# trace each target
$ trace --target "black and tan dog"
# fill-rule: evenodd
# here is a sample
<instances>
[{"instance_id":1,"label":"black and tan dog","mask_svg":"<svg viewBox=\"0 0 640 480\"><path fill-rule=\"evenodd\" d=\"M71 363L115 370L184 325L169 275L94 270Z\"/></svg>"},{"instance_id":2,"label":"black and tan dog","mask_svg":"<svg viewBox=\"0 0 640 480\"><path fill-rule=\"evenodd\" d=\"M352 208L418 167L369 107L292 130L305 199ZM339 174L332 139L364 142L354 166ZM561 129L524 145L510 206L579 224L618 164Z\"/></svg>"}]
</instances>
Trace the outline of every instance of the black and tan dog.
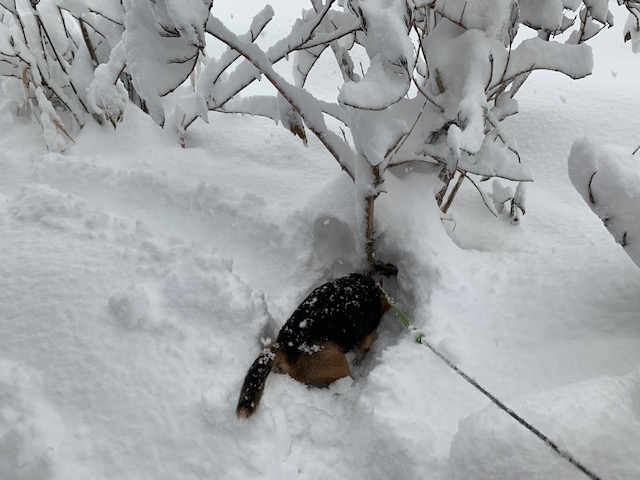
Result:
<instances>
[{"instance_id":1,"label":"black and tan dog","mask_svg":"<svg viewBox=\"0 0 640 480\"><path fill-rule=\"evenodd\" d=\"M352 274L316 288L295 311L280 331L275 343L261 353L251 366L244 380L236 412L238 417L247 418L255 412L261 399L267 377L273 367L303 383L314 386L326 386L336 380L350 375L349 364L345 354L355 348L362 354L367 352L374 340L382 314L390 308L385 296L370 275Z\"/></svg>"}]
</instances>

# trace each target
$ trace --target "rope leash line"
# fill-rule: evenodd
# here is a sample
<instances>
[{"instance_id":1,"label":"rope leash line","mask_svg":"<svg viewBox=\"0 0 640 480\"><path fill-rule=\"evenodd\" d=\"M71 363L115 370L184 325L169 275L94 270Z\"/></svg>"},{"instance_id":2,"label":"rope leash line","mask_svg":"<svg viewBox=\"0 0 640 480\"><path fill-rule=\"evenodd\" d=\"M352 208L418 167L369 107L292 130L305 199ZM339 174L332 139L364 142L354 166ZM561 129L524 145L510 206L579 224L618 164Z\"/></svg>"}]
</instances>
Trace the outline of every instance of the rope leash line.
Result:
<instances>
[{"instance_id":1,"label":"rope leash line","mask_svg":"<svg viewBox=\"0 0 640 480\"><path fill-rule=\"evenodd\" d=\"M542 441L557 454L575 467L592 480L603 480L598 476L578 460L569 452L560 447L560 446L505 404L498 398L483 387L474 379L469 375L458 367L428 341L424 332L419 331L402 311L393 302L387 293L380 287L379 287L393 311L408 331L412 333L416 333L415 341L427 347L450 368L463 378L470 384L488 398L498 407L527 429Z\"/></svg>"}]
</instances>

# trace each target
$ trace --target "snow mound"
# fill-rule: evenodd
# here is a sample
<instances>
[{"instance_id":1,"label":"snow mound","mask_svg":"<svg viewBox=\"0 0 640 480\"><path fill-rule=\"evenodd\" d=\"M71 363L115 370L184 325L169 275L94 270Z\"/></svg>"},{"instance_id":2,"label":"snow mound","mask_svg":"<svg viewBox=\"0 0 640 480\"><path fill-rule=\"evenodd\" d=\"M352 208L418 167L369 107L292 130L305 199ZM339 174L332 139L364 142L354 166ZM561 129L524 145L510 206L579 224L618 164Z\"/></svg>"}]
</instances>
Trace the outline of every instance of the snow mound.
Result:
<instances>
[{"instance_id":1,"label":"snow mound","mask_svg":"<svg viewBox=\"0 0 640 480\"><path fill-rule=\"evenodd\" d=\"M268 377L266 390L258 413L248 421L238 421L233 416L233 408L223 405L227 398L237 399L232 391L228 397L225 392L216 393L212 390L203 397L203 408L207 419L219 430L229 431L226 438L244 446L241 458L243 468L227 476L234 479L255 478L282 478L317 479L330 474L331 478L347 478L357 480L383 480L391 478L418 478L418 475L407 475L408 470L415 467L408 453L404 448L406 444L398 432L390 429L384 418L372 417L370 408L362 409L358 402L358 397L363 381L346 378L339 380L326 389L310 389L287 376L273 374ZM264 432L268 432L269 441L265 443ZM253 477L249 472L260 472Z\"/></svg>"},{"instance_id":2,"label":"snow mound","mask_svg":"<svg viewBox=\"0 0 640 480\"><path fill-rule=\"evenodd\" d=\"M62 443L68 441L62 422L54 408L43 400L40 385L42 381L38 373L11 361L0 358L0 478L11 479L45 480L56 478L67 478L60 471L69 459L65 457L65 450Z\"/></svg>"},{"instance_id":3,"label":"snow mound","mask_svg":"<svg viewBox=\"0 0 640 480\"><path fill-rule=\"evenodd\" d=\"M562 448L572 453L578 460L603 478L634 478L637 474L637 460L640 456L640 369L620 377L604 377L573 384L534 394L510 403L512 408L538 429L544 432ZM544 443L510 417L495 407L491 406L462 420L452 443L449 465L452 479L521 479L583 479L583 474L557 455Z\"/></svg>"},{"instance_id":4,"label":"snow mound","mask_svg":"<svg viewBox=\"0 0 640 480\"><path fill-rule=\"evenodd\" d=\"M91 208L85 200L72 194L62 192L49 186L41 184L30 184L22 187L20 193L14 198L11 210L13 218L19 221L32 222L38 222L50 228L65 231L72 231L83 230L92 231L106 226L109 222L109 218L104 212Z\"/></svg>"},{"instance_id":5,"label":"snow mound","mask_svg":"<svg viewBox=\"0 0 640 480\"><path fill-rule=\"evenodd\" d=\"M47 479L52 477L52 460L41 431L38 426L33 406L24 395L25 384L29 384L29 375L17 365L2 361L0 365L0 397L2 401L0 411L0 456L3 460L0 464L0 477L5 478Z\"/></svg>"},{"instance_id":6,"label":"snow mound","mask_svg":"<svg viewBox=\"0 0 640 480\"><path fill-rule=\"evenodd\" d=\"M265 325L268 315L265 302L261 294L254 291L236 275L232 272L233 262L215 255L201 253L189 256L173 265L163 280L162 291L166 309L179 316L187 316L203 322L214 322L219 329L246 329L256 332Z\"/></svg>"},{"instance_id":7,"label":"snow mound","mask_svg":"<svg viewBox=\"0 0 640 480\"><path fill-rule=\"evenodd\" d=\"M568 161L569 176L574 186L594 213L602 220L609 232L636 264L640 267L640 212L638 208L640 204L640 164L636 158L620 148L609 146L601 146L585 138L574 142Z\"/></svg>"},{"instance_id":8,"label":"snow mound","mask_svg":"<svg viewBox=\"0 0 640 480\"><path fill-rule=\"evenodd\" d=\"M68 189L102 204L107 197L117 200L110 207L123 217L159 221L166 230L176 230L175 224L184 225L181 235L193 234L208 225L237 225L238 231L244 227L245 222L254 226L258 225L271 230L273 225L267 215L261 213L265 205L264 198L250 192L240 195L226 185L200 182L195 185L167 177L166 173L131 170L130 166L119 168L100 165L104 158L95 156L87 160L83 158L48 155L37 164L39 180L52 184L61 189ZM66 205L60 210L67 216L73 215L78 218L95 214L82 198L68 194L71 200L59 199L54 203L75 202L79 205ZM219 239L222 233L220 228L208 230L201 240ZM81 185L87 181L94 182L93 191L87 193ZM43 199L41 209L49 209L48 200ZM43 185L42 190L54 190L48 196L55 196L57 191ZM160 207L165 210L159 220L156 215ZM246 241L242 236L238 241Z\"/></svg>"},{"instance_id":9,"label":"snow mound","mask_svg":"<svg viewBox=\"0 0 640 480\"><path fill-rule=\"evenodd\" d=\"M113 316L124 326L128 328L132 328L145 319L150 304L149 297L146 291L143 287L136 285L130 285L126 290L118 292L109 298L109 308Z\"/></svg>"},{"instance_id":10,"label":"snow mound","mask_svg":"<svg viewBox=\"0 0 640 480\"><path fill-rule=\"evenodd\" d=\"M201 406L204 417L212 426L222 428L229 427L235 423L231 421L234 417L237 400L238 391L228 386L222 387L216 386L209 389L202 395L201 402Z\"/></svg>"},{"instance_id":11,"label":"snow mound","mask_svg":"<svg viewBox=\"0 0 640 480\"><path fill-rule=\"evenodd\" d=\"M149 269L148 265L165 265L173 261L186 250L181 239L174 237L166 237L141 221L128 219L108 214L85 199L74 194L63 192L52 186L43 184L27 184L21 188L19 193L9 200L7 207L13 219L22 223L42 225L59 233L68 234L81 239L101 240L114 243L115 245L129 247L126 251L122 251L122 255L135 254L142 263L141 269Z\"/></svg>"}]
</instances>

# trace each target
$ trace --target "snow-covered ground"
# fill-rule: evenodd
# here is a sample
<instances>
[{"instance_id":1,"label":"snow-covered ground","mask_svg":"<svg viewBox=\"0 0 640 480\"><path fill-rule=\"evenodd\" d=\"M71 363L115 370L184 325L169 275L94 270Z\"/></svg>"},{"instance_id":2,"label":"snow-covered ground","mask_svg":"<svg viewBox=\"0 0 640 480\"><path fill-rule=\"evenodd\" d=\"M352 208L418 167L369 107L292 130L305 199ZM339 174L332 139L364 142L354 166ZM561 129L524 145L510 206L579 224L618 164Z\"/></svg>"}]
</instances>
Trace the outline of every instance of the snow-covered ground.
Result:
<instances>
[{"instance_id":1,"label":"snow-covered ground","mask_svg":"<svg viewBox=\"0 0 640 480\"><path fill-rule=\"evenodd\" d=\"M328 389L309 389L286 376L270 375L260 409L248 422L235 419L234 411L242 378L260 349L259 338L276 330L313 286L353 269L354 202L350 180L315 141L306 150L291 134L263 119L214 115L190 128L187 150L132 105L117 132L89 124L66 155L47 154L38 125L14 118L7 107L0 110L0 479L379 479L578 479L584 477L468 385L425 348L416 344L390 312L384 317L377 342L363 363L353 367L354 379L343 379ZM382 231L379 255L400 267L399 279L387 283L400 305L439 348L464 369L604 479L640 479L640 271L570 184L566 163L573 141L580 137L632 151L640 142L638 84L640 60L610 36L595 42L596 75L576 83L552 74L534 74L519 97L521 113L507 123L537 179L527 190L527 213L519 227L492 217L470 185L465 185L451 208L452 218L441 223L433 198L433 178L412 171L390 176L378 206Z\"/></svg>"}]
</instances>

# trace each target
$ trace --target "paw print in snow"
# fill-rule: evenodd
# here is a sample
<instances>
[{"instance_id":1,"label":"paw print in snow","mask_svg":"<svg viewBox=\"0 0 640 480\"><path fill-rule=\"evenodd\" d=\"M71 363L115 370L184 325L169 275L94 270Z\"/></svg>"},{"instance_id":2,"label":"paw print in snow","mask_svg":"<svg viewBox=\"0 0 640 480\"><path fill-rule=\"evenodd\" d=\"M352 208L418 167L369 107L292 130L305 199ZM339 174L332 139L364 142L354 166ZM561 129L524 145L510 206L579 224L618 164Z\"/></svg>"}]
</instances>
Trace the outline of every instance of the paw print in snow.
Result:
<instances>
[{"instance_id":1,"label":"paw print in snow","mask_svg":"<svg viewBox=\"0 0 640 480\"><path fill-rule=\"evenodd\" d=\"M109 309L111 314L126 328L132 328L139 324L146 316L150 303L149 297L146 291L143 287L136 285L130 285L127 289L116 293L109 298Z\"/></svg>"}]
</instances>

